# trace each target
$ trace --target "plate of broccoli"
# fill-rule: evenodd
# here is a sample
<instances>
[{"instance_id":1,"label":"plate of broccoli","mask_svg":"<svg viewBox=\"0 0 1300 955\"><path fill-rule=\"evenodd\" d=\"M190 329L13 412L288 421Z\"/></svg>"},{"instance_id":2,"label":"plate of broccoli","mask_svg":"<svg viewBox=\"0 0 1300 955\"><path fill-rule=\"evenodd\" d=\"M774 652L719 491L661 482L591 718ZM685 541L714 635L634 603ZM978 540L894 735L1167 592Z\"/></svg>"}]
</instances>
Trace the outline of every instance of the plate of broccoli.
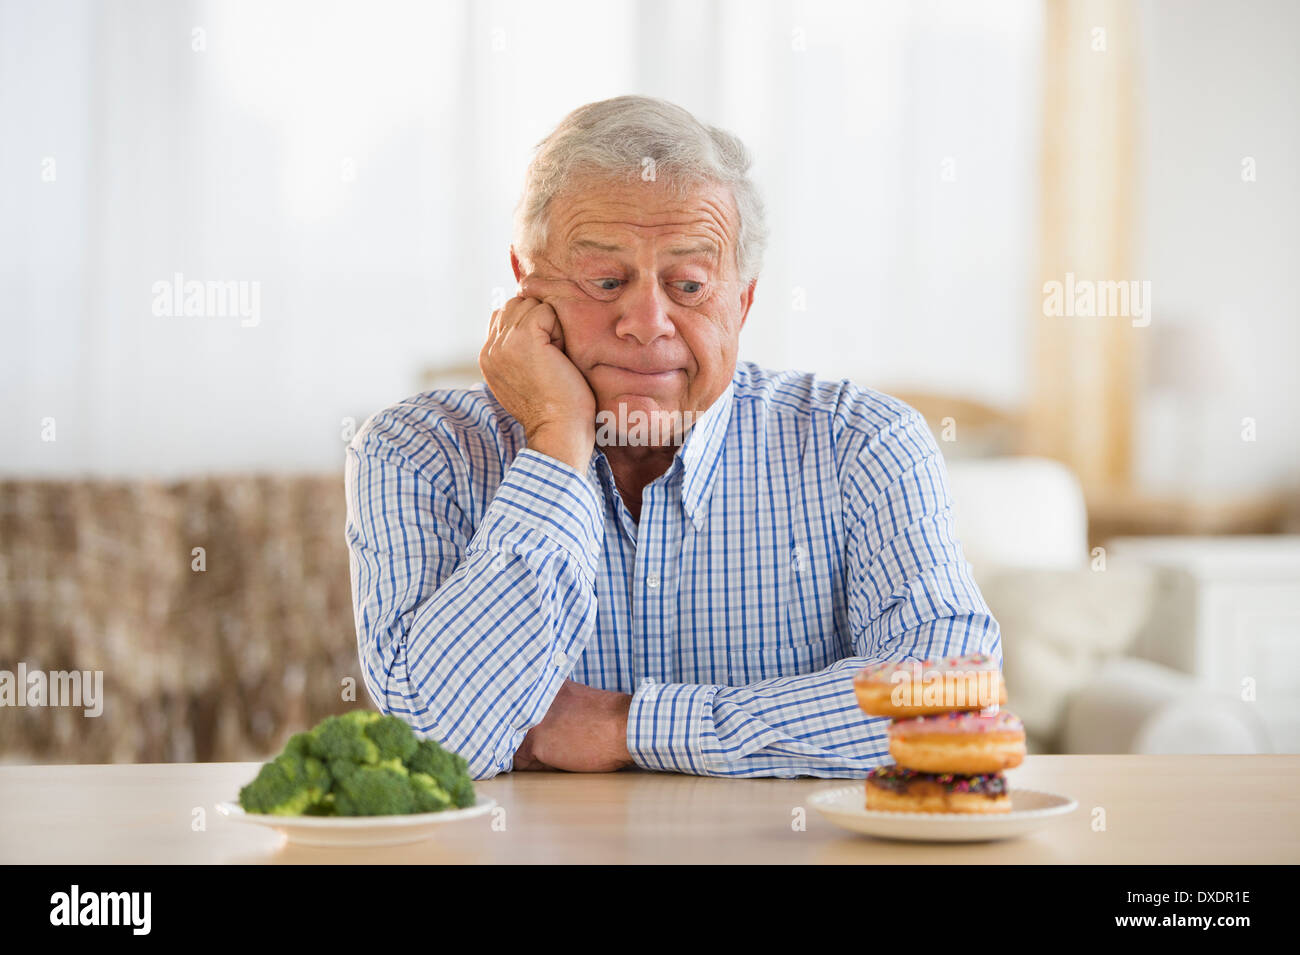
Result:
<instances>
[{"instance_id":1,"label":"plate of broccoli","mask_svg":"<svg viewBox=\"0 0 1300 955\"><path fill-rule=\"evenodd\" d=\"M256 778L240 789L238 802L218 803L217 810L232 819L269 826L283 832L289 841L309 845L391 845L421 840L433 834L440 824L483 815L495 807L495 801L477 796L464 759L430 739L420 739L402 718L366 710L357 710L327 718L311 730L294 734L277 757L263 765Z\"/></svg>"}]
</instances>

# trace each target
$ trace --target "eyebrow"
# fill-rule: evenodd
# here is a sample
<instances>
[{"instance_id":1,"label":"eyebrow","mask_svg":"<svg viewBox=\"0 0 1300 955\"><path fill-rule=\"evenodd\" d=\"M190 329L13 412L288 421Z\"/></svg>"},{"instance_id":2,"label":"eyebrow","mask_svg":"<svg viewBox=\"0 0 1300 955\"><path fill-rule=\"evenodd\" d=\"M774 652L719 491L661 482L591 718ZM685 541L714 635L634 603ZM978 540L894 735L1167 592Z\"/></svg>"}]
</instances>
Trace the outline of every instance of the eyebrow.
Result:
<instances>
[{"instance_id":1,"label":"eyebrow","mask_svg":"<svg viewBox=\"0 0 1300 955\"><path fill-rule=\"evenodd\" d=\"M678 256L688 256L700 254L706 255L712 259L718 259L718 251L717 247L713 242L705 240L693 245L675 247L667 250L669 255Z\"/></svg>"},{"instance_id":2,"label":"eyebrow","mask_svg":"<svg viewBox=\"0 0 1300 955\"><path fill-rule=\"evenodd\" d=\"M711 241L705 240L691 245L677 246L666 250L667 254L674 256L687 256L703 254L714 260L718 258L717 246ZM612 253L627 252L626 247L616 244L605 243L591 239L580 239L572 243L573 248L587 248Z\"/></svg>"}]
</instances>

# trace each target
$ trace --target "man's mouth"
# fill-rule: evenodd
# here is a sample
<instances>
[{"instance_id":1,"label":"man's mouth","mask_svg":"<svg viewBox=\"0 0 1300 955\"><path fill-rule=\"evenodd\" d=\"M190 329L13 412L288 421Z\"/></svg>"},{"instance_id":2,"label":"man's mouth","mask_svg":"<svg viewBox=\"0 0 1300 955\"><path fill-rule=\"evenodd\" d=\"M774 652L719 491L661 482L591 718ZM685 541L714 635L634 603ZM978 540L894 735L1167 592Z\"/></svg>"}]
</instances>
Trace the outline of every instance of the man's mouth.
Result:
<instances>
[{"instance_id":1,"label":"man's mouth","mask_svg":"<svg viewBox=\"0 0 1300 955\"><path fill-rule=\"evenodd\" d=\"M603 363L599 367L609 368L623 375L649 380L668 380L685 369L674 367L652 368L634 368L607 363Z\"/></svg>"}]
</instances>

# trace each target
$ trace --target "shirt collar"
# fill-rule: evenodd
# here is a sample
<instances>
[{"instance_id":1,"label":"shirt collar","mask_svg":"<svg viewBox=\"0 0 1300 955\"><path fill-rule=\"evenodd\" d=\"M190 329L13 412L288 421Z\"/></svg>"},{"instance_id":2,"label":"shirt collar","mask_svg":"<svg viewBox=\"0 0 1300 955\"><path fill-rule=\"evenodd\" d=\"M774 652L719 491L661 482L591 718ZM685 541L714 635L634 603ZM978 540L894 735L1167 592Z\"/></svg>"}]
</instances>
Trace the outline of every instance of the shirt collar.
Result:
<instances>
[{"instance_id":1,"label":"shirt collar","mask_svg":"<svg viewBox=\"0 0 1300 955\"><path fill-rule=\"evenodd\" d=\"M683 474L682 485L682 506L698 530L703 530L708 503L721 463L722 452L731 417L735 389L734 378L715 402L699 416L688 433L677 456Z\"/></svg>"},{"instance_id":2,"label":"shirt collar","mask_svg":"<svg viewBox=\"0 0 1300 955\"><path fill-rule=\"evenodd\" d=\"M697 417L693 426L688 431L666 475L671 479L675 472L682 473L681 492L683 509L691 519L697 531L703 531L707 510L707 506L721 463L721 457L731 417L735 388L735 374L725 390L712 405ZM615 493L615 487L608 463L597 446L593 451L590 468L597 472L598 478L610 493Z\"/></svg>"}]
</instances>

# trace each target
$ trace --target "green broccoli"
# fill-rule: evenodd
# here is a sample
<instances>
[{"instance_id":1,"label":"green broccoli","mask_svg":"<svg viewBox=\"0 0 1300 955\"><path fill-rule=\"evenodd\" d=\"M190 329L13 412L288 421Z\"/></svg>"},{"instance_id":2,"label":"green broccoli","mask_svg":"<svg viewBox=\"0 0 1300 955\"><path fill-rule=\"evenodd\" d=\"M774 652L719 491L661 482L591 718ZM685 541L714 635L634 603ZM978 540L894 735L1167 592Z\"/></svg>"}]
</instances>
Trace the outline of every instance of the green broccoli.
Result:
<instances>
[{"instance_id":1,"label":"green broccoli","mask_svg":"<svg viewBox=\"0 0 1300 955\"><path fill-rule=\"evenodd\" d=\"M420 739L402 718L361 709L327 718L311 730L292 735L279 756L264 765L254 781L240 790L240 803L246 811L283 815L346 816L386 815L441 811L454 806L462 808L474 805L476 798L466 760L430 739Z\"/></svg>"},{"instance_id":2,"label":"green broccoli","mask_svg":"<svg viewBox=\"0 0 1300 955\"><path fill-rule=\"evenodd\" d=\"M415 801L415 812L428 812L447 810L452 804L452 796L432 777L420 772L410 772L409 776Z\"/></svg>"},{"instance_id":3,"label":"green broccoli","mask_svg":"<svg viewBox=\"0 0 1300 955\"><path fill-rule=\"evenodd\" d=\"M321 761L311 756L301 757L296 749L282 754L262 767L257 777L240 791L239 800L245 811L280 815L300 815L324 799L332 787L332 776Z\"/></svg>"},{"instance_id":4,"label":"green broccoli","mask_svg":"<svg viewBox=\"0 0 1300 955\"><path fill-rule=\"evenodd\" d=\"M311 754L318 759L329 761L342 759L357 763L374 764L380 760L380 749L366 733L367 726L381 717L373 711L355 710L339 716L328 717L309 732L309 743Z\"/></svg>"},{"instance_id":5,"label":"green broccoli","mask_svg":"<svg viewBox=\"0 0 1300 955\"><path fill-rule=\"evenodd\" d=\"M363 764L344 759L336 759L327 761L326 765L333 779L336 784L342 781L354 773Z\"/></svg>"},{"instance_id":6,"label":"green broccoli","mask_svg":"<svg viewBox=\"0 0 1300 955\"><path fill-rule=\"evenodd\" d=\"M281 754L282 755L293 755L304 759L312 755L310 748L310 734L305 732L300 732L292 735L287 742Z\"/></svg>"},{"instance_id":7,"label":"green broccoli","mask_svg":"<svg viewBox=\"0 0 1300 955\"><path fill-rule=\"evenodd\" d=\"M461 756L445 749L434 740L425 738L419 741L416 752L405 762L412 773L423 773L433 778L450 796L458 808L465 808L474 805L476 799L471 778L468 773L468 764Z\"/></svg>"},{"instance_id":8,"label":"green broccoli","mask_svg":"<svg viewBox=\"0 0 1300 955\"><path fill-rule=\"evenodd\" d=\"M399 717L391 715L384 715L366 725L365 730L367 737L378 747L380 760L396 759L405 763L412 756L417 748L419 741L408 723Z\"/></svg>"},{"instance_id":9,"label":"green broccoli","mask_svg":"<svg viewBox=\"0 0 1300 955\"><path fill-rule=\"evenodd\" d=\"M360 816L408 814L416 811L415 793L407 770L399 760L390 760L374 766L362 765L336 786L334 804L338 814L344 816Z\"/></svg>"},{"instance_id":10,"label":"green broccoli","mask_svg":"<svg viewBox=\"0 0 1300 955\"><path fill-rule=\"evenodd\" d=\"M334 816L338 814L335 808L335 794L332 792L325 795L323 799L309 806L303 813L304 815L315 816Z\"/></svg>"}]
</instances>

